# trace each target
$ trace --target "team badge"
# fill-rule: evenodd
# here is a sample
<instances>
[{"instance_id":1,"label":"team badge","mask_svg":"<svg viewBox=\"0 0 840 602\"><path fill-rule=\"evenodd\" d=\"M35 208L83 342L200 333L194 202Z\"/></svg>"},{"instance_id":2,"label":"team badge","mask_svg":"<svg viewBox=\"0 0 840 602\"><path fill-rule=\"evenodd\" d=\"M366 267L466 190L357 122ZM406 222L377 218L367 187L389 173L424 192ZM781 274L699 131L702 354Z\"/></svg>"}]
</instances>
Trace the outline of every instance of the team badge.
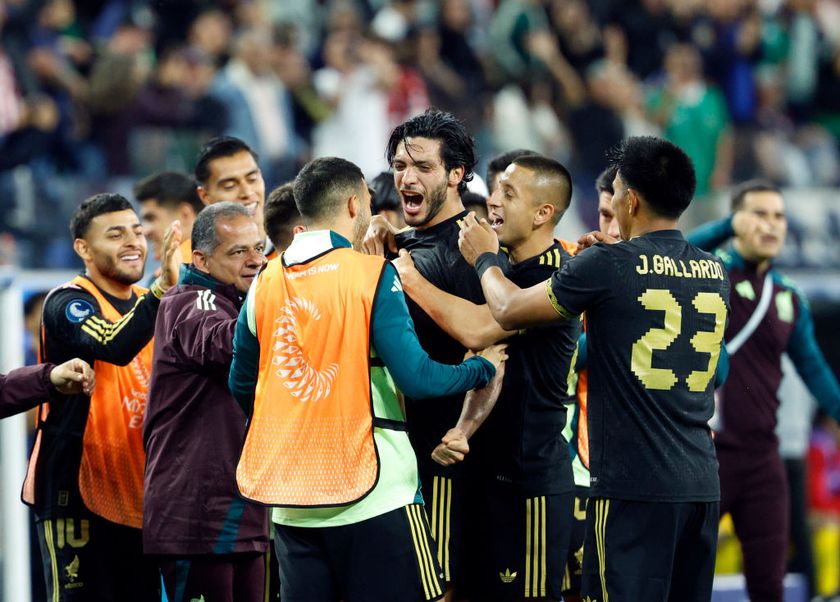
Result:
<instances>
[{"instance_id":1,"label":"team badge","mask_svg":"<svg viewBox=\"0 0 840 602\"><path fill-rule=\"evenodd\" d=\"M77 324L82 322L94 313L94 308L91 303L83 299L76 299L67 304L65 311L66 318L71 322Z\"/></svg>"}]
</instances>

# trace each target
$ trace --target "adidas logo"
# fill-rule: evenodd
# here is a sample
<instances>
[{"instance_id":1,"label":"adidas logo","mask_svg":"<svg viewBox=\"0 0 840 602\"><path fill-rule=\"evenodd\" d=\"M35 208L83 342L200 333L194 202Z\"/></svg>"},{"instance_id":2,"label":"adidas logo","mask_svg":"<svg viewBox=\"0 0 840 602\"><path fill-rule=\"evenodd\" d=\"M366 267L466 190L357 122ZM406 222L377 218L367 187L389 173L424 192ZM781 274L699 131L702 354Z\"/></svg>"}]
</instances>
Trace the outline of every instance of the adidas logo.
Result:
<instances>
[{"instance_id":1,"label":"adidas logo","mask_svg":"<svg viewBox=\"0 0 840 602\"><path fill-rule=\"evenodd\" d=\"M504 573L500 572L499 576L502 582L506 584L512 583L517 577L518 573L516 572L511 573L510 569L508 567Z\"/></svg>"},{"instance_id":2,"label":"adidas logo","mask_svg":"<svg viewBox=\"0 0 840 602\"><path fill-rule=\"evenodd\" d=\"M190 602L205 602L205 599L203 595L199 595L201 596L198 598L191 598Z\"/></svg>"},{"instance_id":3,"label":"adidas logo","mask_svg":"<svg viewBox=\"0 0 840 602\"><path fill-rule=\"evenodd\" d=\"M403 291L403 289L400 281L397 276L396 278L395 276L394 281L394 282L391 288L391 292L399 292Z\"/></svg>"}]
</instances>

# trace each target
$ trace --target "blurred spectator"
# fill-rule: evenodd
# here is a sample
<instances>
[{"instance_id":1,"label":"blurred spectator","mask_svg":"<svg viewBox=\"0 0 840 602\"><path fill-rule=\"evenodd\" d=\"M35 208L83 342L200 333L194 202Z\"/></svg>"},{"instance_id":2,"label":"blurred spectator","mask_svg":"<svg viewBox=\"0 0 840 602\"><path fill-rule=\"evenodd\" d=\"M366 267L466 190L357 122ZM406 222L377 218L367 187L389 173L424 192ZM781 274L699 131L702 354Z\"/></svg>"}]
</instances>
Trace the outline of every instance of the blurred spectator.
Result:
<instances>
[{"instance_id":1,"label":"blurred spectator","mask_svg":"<svg viewBox=\"0 0 840 602\"><path fill-rule=\"evenodd\" d=\"M732 142L728 116L723 97L714 87L708 85L703 78L701 58L696 48L690 44L678 43L669 48L665 57L663 81L653 90L648 101L648 106L652 119L661 126L665 137L685 150L694 163L697 181L696 196L703 199L711 190L722 188L730 183L733 157Z\"/></svg>"},{"instance_id":2,"label":"blurred spectator","mask_svg":"<svg viewBox=\"0 0 840 602\"><path fill-rule=\"evenodd\" d=\"M290 94L272 68L272 39L265 30L250 29L240 33L234 43L233 57L219 74L212 90L224 103L228 111L229 121L225 133L243 140L260 156L264 174L269 186L292 179L296 173L298 155L300 144L294 129Z\"/></svg>"},{"instance_id":3,"label":"blurred spectator","mask_svg":"<svg viewBox=\"0 0 840 602\"><path fill-rule=\"evenodd\" d=\"M265 231L275 251L280 255L291 243L295 234L305 230L302 219L296 205L293 192L293 183L289 182L278 187L271 191L266 200L264 214L264 221Z\"/></svg>"},{"instance_id":4,"label":"blurred spectator","mask_svg":"<svg viewBox=\"0 0 840 602\"><path fill-rule=\"evenodd\" d=\"M399 229L405 228L406 224L403 217L402 208L400 197L395 187L393 173L389 171L384 171L379 174L369 182L370 188L372 192L372 213L375 215L384 215L390 224Z\"/></svg>"},{"instance_id":5,"label":"blurred spectator","mask_svg":"<svg viewBox=\"0 0 840 602\"><path fill-rule=\"evenodd\" d=\"M487 198L479 194L468 191L461 195L462 200L465 210L475 212L477 219L487 219L488 215L487 202Z\"/></svg>"}]
</instances>

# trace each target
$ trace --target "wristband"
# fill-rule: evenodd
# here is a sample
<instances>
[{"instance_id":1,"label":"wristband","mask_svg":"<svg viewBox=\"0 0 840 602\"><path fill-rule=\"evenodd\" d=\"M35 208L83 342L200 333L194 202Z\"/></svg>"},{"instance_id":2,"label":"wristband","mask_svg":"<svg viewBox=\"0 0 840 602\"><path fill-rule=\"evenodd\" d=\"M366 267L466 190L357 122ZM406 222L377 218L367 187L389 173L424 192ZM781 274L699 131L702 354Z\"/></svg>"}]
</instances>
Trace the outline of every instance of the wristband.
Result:
<instances>
[{"instance_id":1,"label":"wristband","mask_svg":"<svg viewBox=\"0 0 840 602\"><path fill-rule=\"evenodd\" d=\"M484 252L476 260L475 265L475 269L478 275L480 280L486 270L493 267L498 267L501 269L499 258L497 253L489 252Z\"/></svg>"},{"instance_id":2,"label":"wristband","mask_svg":"<svg viewBox=\"0 0 840 602\"><path fill-rule=\"evenodd\" d=\"M149 289L152 295L158 299L162 298L166 291L159 285L157 280L153 281Z\"/></svg>"}]
</instances>

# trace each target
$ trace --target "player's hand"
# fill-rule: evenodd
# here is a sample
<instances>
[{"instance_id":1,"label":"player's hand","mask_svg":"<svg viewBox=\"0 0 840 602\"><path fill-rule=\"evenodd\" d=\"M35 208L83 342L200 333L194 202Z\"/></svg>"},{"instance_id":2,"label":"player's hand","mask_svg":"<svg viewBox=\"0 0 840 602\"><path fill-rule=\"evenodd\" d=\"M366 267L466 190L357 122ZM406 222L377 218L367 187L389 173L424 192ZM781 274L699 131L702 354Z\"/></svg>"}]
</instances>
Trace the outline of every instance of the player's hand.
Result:
<instances>
[{"instance_id":1,"label":"player's hand","mask_svg":"<svg viewBox=\"0 0 840 602\"><path fill-rule=\"evenodd\" d=\"M376 215L372 217L362 243L362 249L364 253L371 255L385 256L386 249L395 255L397 252L397 246L395 236L397 229L389 223L383 215Z\"/></svg>"},{"instance_id":2,"label":"player's hand","mask_svg":"<svg viewBox=\"0 0 840 602\"><path fill-rule=\"evenodd\" d=\"M161 271L160 275L157 279L157 283L160 288L165 291L176 284L178 280L180 268L183 262L180 246L181 242L181 229L179 220L174 220L165 233L163 241L163 249L160 269Z\"/></svg>"},{"instance_id":3,"label":"player's hand","mask_svg":"<svg viewBox=\"0 0 840 602\"><path fill-rule=\"evenodd\" d=\"M492 363L498 372L504 361L508 359L508 356L506 352L507 344L494 344L480 351L476 355L483 357Z\"/></svg>"},{"instance_id":4,"label":"player's hand","mask_svg":"<svg viewBox=\"0 0 840 602\"><path fill-rule=\"evenodd\" d=\"M55 366L50 373L49 377L52 384L59 392L67 395L84 394L89 396L92 394L95 384L95 375L90 365L86 362L78 358L74 358L62 364Z\"/></svg>"},{"instance_id":5,"label":"player's hand","mask_svg":"<svg viewBox=\"0 0 840 602\"><path fill-rule=\"evenodd\" d=\"M607 244L613 244L619 242L619 240L600 231L592 231L581 236L577 243L577 253L582 251L599 242Z\"/></svg>"},{"instance_id":6,"label":"player's hand","mask_svg":"<svg viewBox=\"0 0 840 602\"><path fill-rule=\"evenodd\" d=\"M437 463L444 466L450 466L462 461L469 452L469 447L466 435L462 430L456 427L451 429L445 434L440 443L433 451L431 455L432 459Z\"/></svg>"},{"instance_id":7,"label":"player's hand","mask_svg":"<svg viewBox=\"0 0 840 602\"><path fill-rule=\"evenodd\" d=\"M499 243L497 235L485 218L482 218L479 222L474 212L470 212L460 223L459 243L459 248L462 254L469 265L474 266L477 258L485 252L499 253Z\"/></svg>"},{"instance_id":8,"label":"player's hand","mask_svg":"<svg viewBox=\"0 0 840 602\"><path fill-rule=\"evenodd\" d=\"M732 226L736 237L740 237L748 235L756 226L756 217L752 212L744 210L738 210L732 214Z\"/></svg>"},{"instance_id":9,"label":"player's hand","mask_svg":"<svg viewBox=\"0 0 840 602\"><path fill-rule=\"evenodd\" d=\"M401 249L397 257L391 261L399 275L404 290L408 295L418 280L421 276L414 263L409 251Z\"/></svg>"}]
</instances>

